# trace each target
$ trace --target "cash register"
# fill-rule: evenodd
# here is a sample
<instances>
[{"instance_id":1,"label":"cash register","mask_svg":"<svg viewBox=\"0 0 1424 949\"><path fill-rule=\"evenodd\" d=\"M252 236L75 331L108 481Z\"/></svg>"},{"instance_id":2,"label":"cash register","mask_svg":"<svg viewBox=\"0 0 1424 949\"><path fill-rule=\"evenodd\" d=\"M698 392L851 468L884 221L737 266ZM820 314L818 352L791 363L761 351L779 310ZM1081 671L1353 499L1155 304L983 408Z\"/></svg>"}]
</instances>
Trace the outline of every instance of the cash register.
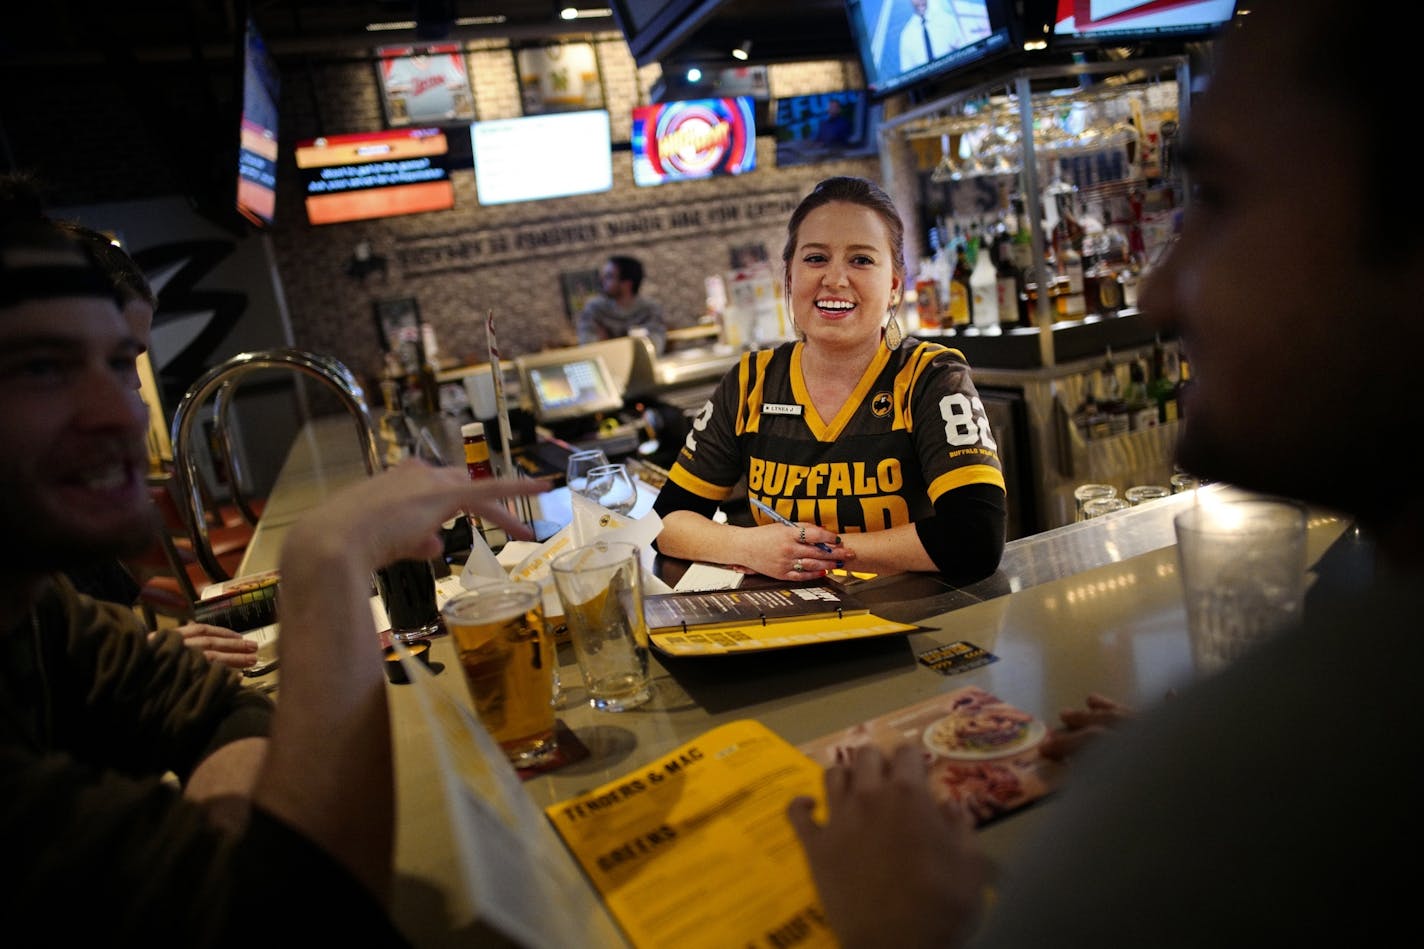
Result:
<instances>
[{"instance_id":1,"label":"cash register","mask_svg":"<svg viewBox=\"0 0 1424 949\"><path fill-rule=\"evenodd\" d=\"M622 384L611 369L606 355L595 345L551 350L519 357L515 361L521 403L533 416L534 420L555 442L576 448L601 448L611 460L634 454L649 434L640 417L625 406L626 382Z\"/></svg>"}]
</instances>

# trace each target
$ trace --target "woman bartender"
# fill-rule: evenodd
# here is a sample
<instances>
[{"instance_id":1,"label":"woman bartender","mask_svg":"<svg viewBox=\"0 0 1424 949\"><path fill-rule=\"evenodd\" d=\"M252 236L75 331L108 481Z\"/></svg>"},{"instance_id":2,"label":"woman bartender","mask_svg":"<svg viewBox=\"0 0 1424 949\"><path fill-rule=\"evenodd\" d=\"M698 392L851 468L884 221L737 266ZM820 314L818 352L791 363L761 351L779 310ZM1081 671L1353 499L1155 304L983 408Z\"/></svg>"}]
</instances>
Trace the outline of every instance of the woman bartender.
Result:
<instances>
[{"instance_id":1,"label":"woman bartender","mask_svg":"<svg viewBox=\"0 0 1424 949\"><path fill-rule=\"evenodd\" d=\"M839 566L866 572L938 571L958 583L982 578L997 569L1005 541L1007 500L997 447L965 361L957 350L904 337L895 316L904 287L903 225L889 197L876 184L856 177L833 177L820 182L792 213L783 254L786 294L799 340L744 354L699 413L655 505L664 525L655 543L662 553L794 581L814 579ZM744 475L749 495L781 513L793 527L754 511L757 526L744 528L716 522L712 516Z\"/></svg>"}]
</instances>

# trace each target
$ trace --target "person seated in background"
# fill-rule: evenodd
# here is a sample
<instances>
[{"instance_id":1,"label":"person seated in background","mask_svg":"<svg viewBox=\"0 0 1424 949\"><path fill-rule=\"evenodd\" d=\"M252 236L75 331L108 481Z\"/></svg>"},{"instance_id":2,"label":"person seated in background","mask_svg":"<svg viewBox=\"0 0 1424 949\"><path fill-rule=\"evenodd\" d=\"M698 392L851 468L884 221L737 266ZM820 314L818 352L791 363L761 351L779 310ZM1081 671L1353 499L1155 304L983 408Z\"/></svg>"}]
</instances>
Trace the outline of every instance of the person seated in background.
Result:
<instances>
[{"instance_id":1,"label":"person seated in background","mask_svg":"<svg viewBox=\"0 0 1424 949\"><path fill-rule=\"evenodd\" d=\"M1399 187L1399 118L1412 110L1413 64L1380 54L1378 22L1322 0L1259 0L1220 37L1209 83L1192 108L1181 156L1194 192L1178 241L1148 278L1141 300L1145 317L1179 338L1193 368L1176 458L1192 474L1349 513L1377 553L1370 579L1316 591L1301 621L1215 675L1194 682L1081 751L1070 779L994 881L996 893L977 927L987 870L966 816L933 804L921 749L906 745L890 759L873 752L825 773L829 819L820 824L804 798L790 809L827 913L844 946L1111 947L1389 944L1415 925L1413 874L1399 872L1420 853L1424 779L1411 756L1424 742L1417 673L1424 665L1424 493L1414 472L1412 434L1424 428L1424 404L1413 391L1424 334L1424 238ZM1402 36L1424 27L1424 7L1398 7L1390 25Z\"/></svg>"},{"instance_id":2,"label":"person seated in background","mask_svg":"<svg viewBox=\"0 0 1424 949\"><path fill-rule=\"evenodd\" d=\"M254 922L280 929L280 939L348 939L363 945L405 944L385 912L392 876L394 800L386 676L370 605L370 574L393 559L433 557L440 550L440 523L463 509L528 536L495 498L539 492L541 482L470 481L458 468L434 469L415 459L335 495L291 526L279 566L283 581L282 702L277 706L165 629L152 641L132 609L80 595L62 572L67 567L123 557L149 541L153 512L145 480L147 411L134 383L139 341L92 249L48 227L0 214L0 482L0 773L0 833L6 869L0 912L43 920L47 938L61 944L229 945L252 940Z\"/></svg>"},{"instance_id":3,"label":"person seated in background","mask_svg":"<svg viewBox=\"0 0 1424 949\"><path fill-rule=\"evenodd\" d=\"M630 256L615 255L608 258L599 271L602 294L591 298L574 318L578 344L628 336L633 331L644 333L652 342L655 352L660 355L665 351L667 330L664 312L660 305L639 295L644 277L644 268L639 260Z\"/></svg>"},{"instance_id":4,"label":"person seated in background","mask_svg":"<svg viewBox=\"0 0 1424 949\"><path fill-rule=\"evenodd\" d=\"M110 280L120 302L123 317L140 345L137 356L149 350L154 315L159 301L141 267L110 236L78 222L52 219L44 213L39 182L21 173L0 176L0 214L11 220L28 220L38 227L53 225L58 231L88 247L100 269ZM69 567L65 572L78 591L92 597L132 607L138 600L142 588L128 564L118 558L107 561L95 561ZM204 623L186 622L174 627L186 644L210 660L241 669L257 664L259 644L233 630Z\"/></svg>"},{"instance_id":5,"label":"person seated in background","mask_svg":"<svg viewBox=\"0 0 1424 949\"><path fill-rule=\"evenodd\" d=\"M996 441L963 355L941 344L904 338L896 316L904 292L904 226L888 194L862 177L832 177L819 182L790 217L783 258L789 310L799 338L771 349L744 353L697 416L654 506L663 523L655 545L664 554L793 581L813 580L841 567L871 573L936 570L955 582L977 581L996 571L1005 545L1007 512L1005 485ZM756 527L719 523L713 516L743 478L749 494L796 523L790 528L755 515Z\"/></svg>"}]
</instances>

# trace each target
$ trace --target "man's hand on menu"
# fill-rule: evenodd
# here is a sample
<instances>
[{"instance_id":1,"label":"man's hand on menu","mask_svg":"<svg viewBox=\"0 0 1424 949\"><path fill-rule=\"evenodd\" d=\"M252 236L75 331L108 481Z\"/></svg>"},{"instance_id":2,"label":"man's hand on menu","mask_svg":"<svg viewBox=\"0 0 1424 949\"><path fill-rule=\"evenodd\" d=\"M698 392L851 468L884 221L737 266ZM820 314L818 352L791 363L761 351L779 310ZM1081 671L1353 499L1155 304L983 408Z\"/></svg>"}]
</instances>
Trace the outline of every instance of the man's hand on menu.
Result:
<instances>
[{"instance_id":1,"label":"man's hand on menu","mask_svg":"<svg viewBox=\"0 0 1424 949\"><path fill-rule=\"evenodd\" d=\"M1076 754L1099 737L1133 717L1134 709L1098 693L1091 693L1086 697L1084 709L1065 709L1059 714L1064 726L1051 731L1039 746L1040 754L1052 760L1064 761Z\"/></svg>"},{"instance_id":2,"label":"man's hand on menu","mask_svg":"<svg viewBox=\"0 0 1424 949\"><path fill-rule=\"evenodd\" d=\"M185 646L200 652L210 661L238 669L251 667L257 663L259 644L254 640L249 640L236 631L223 627L203 623L191 622L177 627L176 631L183 638ZM149 633L151 638L157 633Z\"/></svg>"},{"instance_id":3,"label":"man's hand on menu","mask_svg":"<svg viewBox=\"0 0 1424 949\"><path fill-rule=\"evenodd\" d=\"M973 835L974 819L954 802L937 803L930 789L924 752L914 744L905 744L888 759L874 746L863 747L847 762L828 768L824 776L829 817L823 825L813 820L813 801L800 796L788 807L788 817L805 850L827 919L846 949L892 945L900 947L949 947L963 943L977 922L988 868Z\"/></svg>"}]
</instances>

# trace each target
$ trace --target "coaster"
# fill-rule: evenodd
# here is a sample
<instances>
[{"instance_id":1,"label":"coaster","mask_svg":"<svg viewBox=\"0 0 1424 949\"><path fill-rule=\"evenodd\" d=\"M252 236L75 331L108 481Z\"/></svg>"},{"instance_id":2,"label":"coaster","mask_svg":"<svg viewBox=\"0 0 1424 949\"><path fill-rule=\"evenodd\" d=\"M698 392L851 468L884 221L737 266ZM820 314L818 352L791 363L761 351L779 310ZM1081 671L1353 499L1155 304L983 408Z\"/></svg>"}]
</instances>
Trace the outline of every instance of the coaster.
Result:
<instances>
[{"instance_id":1,"label":"coaster","mask_svg":"<svg viewBox=\"0 0 1424 949\"><path fill-rule=\"evenodd\" d=\"M561 719L556 721L555 735L557 747L555 753L544 762L538 765L516 769L522 781L578 761L588 757L590 753L588 749L570 728Z\"/></svg>"},{"instance_id":2,"label":"coaster","mask_svg":"<svg viewBox=\"0 0 1424 949\"><path fill-rule=\"evenodd\" d=\"M945 676L966 672L999 660L997 656L980 647L966 641L959 641L946 645L936 647L919 654L916 658L922 664Z\"/></svg>"}]
</instances>

